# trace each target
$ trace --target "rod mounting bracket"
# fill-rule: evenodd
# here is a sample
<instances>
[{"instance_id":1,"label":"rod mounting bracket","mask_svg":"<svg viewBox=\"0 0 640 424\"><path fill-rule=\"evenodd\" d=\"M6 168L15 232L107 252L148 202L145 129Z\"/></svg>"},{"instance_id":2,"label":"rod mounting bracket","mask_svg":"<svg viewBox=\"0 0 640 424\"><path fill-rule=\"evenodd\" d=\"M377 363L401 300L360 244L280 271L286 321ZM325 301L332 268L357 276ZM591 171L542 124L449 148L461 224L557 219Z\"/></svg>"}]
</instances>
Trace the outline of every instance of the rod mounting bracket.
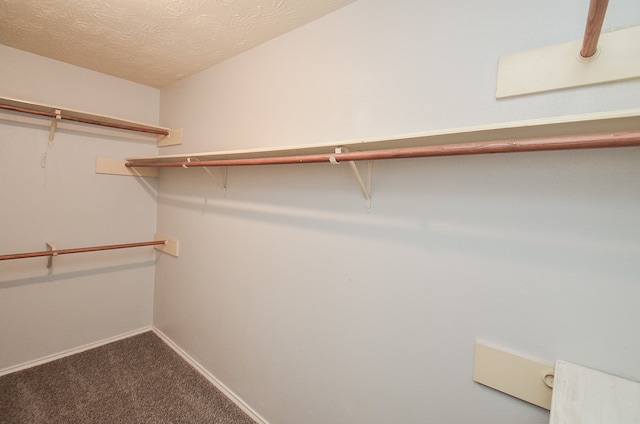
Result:
<instances>
[{"instance_id":1,"label":"rod mounting bracket","mask_svg":"<svg viewBox=\"0 0 640 424\"><path fill-rule=\"evenodd\" d=\"M227 180L228 170L227 172L228 167L224 165L222 173L222 177L221 187L224 191L226 194L227 184ZM205 166L201 168L212 178L212 179L217 180L217 179L209 169ZM195 162L199 161L199 159L195 158L188 157L186 161L187 162L191 163L192 161ZM188 168L188 165L184 164L182 168Z\"/></svg>"},{"instance_id":2,"label":"rod mounting bracket","mask_svg":"<svg viewBox=\"0 0 640 424\"><path fill-rule=\"evenodd\" d=\"M54 252L52 255L48 256L47 265L48 275L52 275L51 274L53 270L53 256L57 256L57 253L55 253L56 250L58 250L56 246L51 242L46 242L46 250L48 251L52 251Z\"/></svg>"},{"instance_id":3,"label":"rod mounting bracket","mask_svg":"<svg viewBox=\"0 0 640 424\"><path fill-rule=\"evenodd\" d=\"M359 170L356 165L355 161L348 161L353 174L357 181L365 198L365 204L367 210L371 208L371 191L373 160L367 160L367 171L366 182L362 177ZM349 150L345 147L339 147L335 148L335 154L345 153ZM332 164L340 164L333 155L329 157Z\"/></svg>"},{"instance_id":4,"label":"rod mounting bracket","mask_svg":"<svg viewBox=\"0 0 640 424\"><path fill-rule=\"evenodd\" d=\"M55 111L55 117L52 117L50 125L49 136L48 140L50 144L52 143L54 138L55 132L57 128L58 123L61 119L61 110L57 109Z\"/></svg>"}]
</instances>

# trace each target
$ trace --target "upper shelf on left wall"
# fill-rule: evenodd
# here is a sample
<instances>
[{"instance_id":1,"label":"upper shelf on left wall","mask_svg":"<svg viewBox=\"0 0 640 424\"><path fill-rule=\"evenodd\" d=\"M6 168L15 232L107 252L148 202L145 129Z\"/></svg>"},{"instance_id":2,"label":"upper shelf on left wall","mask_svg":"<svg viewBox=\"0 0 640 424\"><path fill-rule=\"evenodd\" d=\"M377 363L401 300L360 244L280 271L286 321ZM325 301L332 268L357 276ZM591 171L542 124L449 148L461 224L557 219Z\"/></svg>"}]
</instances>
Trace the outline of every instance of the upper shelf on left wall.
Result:
<instances>
[{"instance_id":1,"label":"upper shelf on left wall","mask_svg":"<svg viewBox=\"0 0 640 424\"><path fill-rule=\"evenodd\" d=\"M135 122L102 115L20 100L10 98L0 97L0 119L29 124L49 127L50 133L49 137L51 141L57 128L74 131L146 141L154 141L158 147L182 144L182 129L172 129Z\"/></svg>"}]
</instances>

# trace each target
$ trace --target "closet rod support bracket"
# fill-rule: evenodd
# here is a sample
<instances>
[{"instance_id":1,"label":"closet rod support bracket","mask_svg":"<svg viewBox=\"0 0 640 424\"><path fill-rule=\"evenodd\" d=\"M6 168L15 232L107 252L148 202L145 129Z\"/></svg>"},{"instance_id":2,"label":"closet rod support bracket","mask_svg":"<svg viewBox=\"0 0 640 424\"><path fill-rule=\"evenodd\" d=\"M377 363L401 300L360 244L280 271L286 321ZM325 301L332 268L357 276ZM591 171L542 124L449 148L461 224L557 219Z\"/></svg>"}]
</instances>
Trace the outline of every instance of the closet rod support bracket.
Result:
<instances>
[{"instance_id":1,"label":"closet rod support bracket","mask_svg":"<svg viewBox=\"0 0 640 424\"><path fill-rule=\"evenodd\" d=\"M367 164L367 170L366 183L363 179L357 166L355 161L348 161L353 174L357 181L365 198L365 206L368 211L371 207L371 195L372 175L373 161L368 159ZM338 147L334 149L336 154L347 153L348 149L344 147ZM329 157L332 164L341 164L333 155Z\"/></svg>"},{"instance_id":2,"label":"closet rod support bracket","mask_svg":"<svg viewBox=\"0 0 640 424\"><path fill-rule=\"evenodd\" d=\"M145 177L149 177L158 178L158 169L152 169L128 167L125 166L126 160L120 159L101 157L96 157L96 174L120 175L124 176Z\"/></svg>"},{"instance_id":3,"label":"closet rod support bracket","mask_svg":"<svg viewBox=\"0 0 640 424\"><path fill-rule=\"evenodd\" d=\"M49 135L48 141L51 143L53 142L54 136L57 129L58 123L61 119L61 110L56 109L55 112L55 117L52 117L50 124Z\"/></svg>"},{"instance_id":4,"label":"closet rod support bracket","mask_svg":"<svg viewBox=\"0 0 640 424\"><path fill-rule=\"evenodd\" d=\"M179 243L177 240L169 238L163 235L156 233L153 240L165 240L165 244L155 246L156 251L157 250L175 257L179 257Z\"/></svg>"},{"instance_id":5,"label":"closet rod support bracket","mask_svg":"<svg viewBox=\"0 0 640 424\"><path fill-rule=\"evenodd\" d=\"M224 166L223 169L222 180L221 187L224 191L226 194L227 182L227 166ZM205 166L201 167L212 179L217 180L217 179L213 174L209 168ZM186 162L190 163L199 161L199 159L194 159L190 157L188 158L187 158ZM183 168L187 169L190 167L184 163Z\"/></svg>"},{"instance_id":6,"label":"closet rod support bracket","mask_svg":"<svg viewBox=\"0 0 640 424\"><path fill-rule=\"evenodd\" d=\"M52 275L51 274L53 270L53 256L57 256L57 252L56 254L55 251L58 250L56 246L56 245L51 242L46 242L46 250L49 251L53 251L54 253L48 257L47 261L47 265L48 275Z\"/></svg>"},{"instance_id":7,"label":"closet rod support bracket","mask_svg":"<svg viewBox=\"0 0 640 424\"><path fill-rule=\"evenodd\" d=\"M223 173L222 178L221 187L224 191L226 194L227 182L227 166L223 167ZM214 176L212 172L206 167L202 167L205 171L212 179L217 180L216 176Z\"/></svg>"},{"instance_id":8,"label":"closet rod support bracket","mask_svg":"<svg viewBox=\"0 0 640 424\"><path fill-rule=\"evenodd\" d=\"M183 128L178 128L176 129L170 129L168 135L158 135L156 141L156 147L163 147L183 144Z\"/></svg>"}]
</instances>

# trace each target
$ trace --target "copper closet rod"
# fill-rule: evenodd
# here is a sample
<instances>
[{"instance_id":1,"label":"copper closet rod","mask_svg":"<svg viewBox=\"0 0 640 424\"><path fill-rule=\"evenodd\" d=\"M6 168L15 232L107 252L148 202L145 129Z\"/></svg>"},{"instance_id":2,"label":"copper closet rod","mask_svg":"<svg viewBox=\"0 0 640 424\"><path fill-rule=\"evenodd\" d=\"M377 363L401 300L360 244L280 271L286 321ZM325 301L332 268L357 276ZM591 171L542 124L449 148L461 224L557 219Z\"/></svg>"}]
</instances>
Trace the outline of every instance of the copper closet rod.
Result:
<instances>
[{"instance_id":1,"label":"copper closet rod","mask_svg":"<svg viewBox=\"0 0 640 424\"><path fill-rule=\"evenodd\" d=\"M597 46L609 0L591 0L588 15L582 46L579 54L584 58L590 58L597 52Z\"/></svg>"},{"instance_id":2,"label":"copper closet rod","mask_svg":"<svg viewBox=\"0 0 640 424\"><path fill-rule=\"evenodd\" d=\"M169 132L168 130L149 128L123 124L102 121L81 117L66 115L63 113L57 114L54 112L43 111L16 106L0 104L0 109L3 109L53 118L61 117L58 119L78 122L95 125L126 130L168 136Z\"/></svg>"},{"instance_id":3,"label":"copper closet rod","mask_svg":"<svg viewBox=\"0 0 640 424\"><path fill-rule=\"evenodd\" d=\"M15 254L1 255L0 257L0 261L5 260L28 258L47 256L52 256L66 254L91 252L96 251L110 250L136 247L160 245L166 244L167 240L158 240L154 241L142 242L124 244L99 246L80 248L53 250Z\"/></svg>"},{"instance_id":4,"label":"copper closet rod","mask_svg":"<svg viewBox=\"0 0 640 424\"><path fill-rule=\"evenodd\" d=\"M640 146L640 130L632 131L537 138L463 143L427 146L411 148L400 148L350 152L256 158L179 161L136 162L135 158L126 163L126 167L186 167L232 166L255 165L311 163L372 160L462 155L481 154L562 150L622 147Z\"/></svg>"}]
</instances>

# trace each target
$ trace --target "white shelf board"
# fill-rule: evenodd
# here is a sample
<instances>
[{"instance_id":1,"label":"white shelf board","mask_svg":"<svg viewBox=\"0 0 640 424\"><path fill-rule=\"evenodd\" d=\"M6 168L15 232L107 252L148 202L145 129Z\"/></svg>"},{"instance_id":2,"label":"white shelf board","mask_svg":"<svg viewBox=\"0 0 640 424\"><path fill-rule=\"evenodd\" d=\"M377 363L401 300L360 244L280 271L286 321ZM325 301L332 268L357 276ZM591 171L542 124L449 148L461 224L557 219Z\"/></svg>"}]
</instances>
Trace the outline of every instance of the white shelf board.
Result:
<instances>
[{"instance_id":1,"label":"white shelf board","mask_svg":"<svg viewBox=\"0 0 640 424\"><path fill-rule=\"evenodd\" d=\"M564 361L560 360L556 362L554 385L550 418L550 424L640 424L640 383L615 376Z\"/></svg>"},{"instance_id":2,"label":"white shelf board","mask_svg":"<svg viewBox=\"0 0 640 424\"><path fill-rule=\"evenodd\" d=\"M355 140L336 143L276 147L272 148L203 152L127 158L128 161L145 162L170 162L192 160L203 160L257 158L327 153L333 153L337 147L345 147L350 151L364 151L386 149L485 141L493 141L594 133L640 130L640 108L620 111L607 112L510 122L488 125L458 128L367 140Z\"/></svg>"},{"instance_id":3,"label":"white shelf board","mask_svg":"<svg viewBox=\"0 0 640 424\"><path fill-rule=\"evenodd\" d=\"M57 122L56 128L92 133L98 135L115 136L156 142L158 146L165 146L182 144L182 129L174 130L158 126L97 114L32 102L5 97L0 97L0 105L31 110L48 114L59 114L64 118ZM0 119L32 125L44 126L49 127L51 123L52 117L31 114L14 110L0 108ZM118 128L65 120L64 117L82 119L110 125L140 128L146 130L167 132L168 135L157 134Z\"/></svg>"}]
</instances>

